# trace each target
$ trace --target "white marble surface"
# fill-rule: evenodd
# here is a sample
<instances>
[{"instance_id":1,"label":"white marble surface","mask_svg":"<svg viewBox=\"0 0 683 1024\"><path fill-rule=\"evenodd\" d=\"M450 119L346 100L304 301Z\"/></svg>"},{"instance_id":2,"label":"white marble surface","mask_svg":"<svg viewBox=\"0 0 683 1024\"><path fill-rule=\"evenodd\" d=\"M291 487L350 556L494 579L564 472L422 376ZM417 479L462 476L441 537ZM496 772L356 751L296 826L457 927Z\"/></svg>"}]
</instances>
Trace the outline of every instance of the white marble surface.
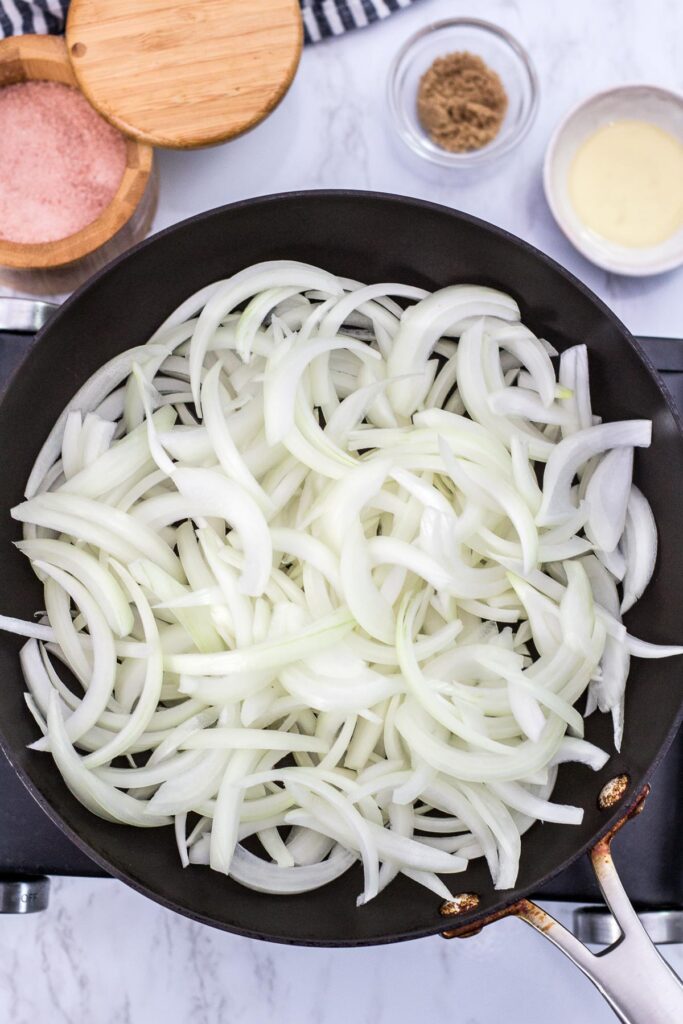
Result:
<instances>
[{"instance_id":1,"label":"white marble surface","mask_svg":"<svg viewBox=\"0 0 683 1024\"><path fill-rule=\"evenodd\" d=\"M427 1020L456 1024L610 1024L616 1019L587 980L552 947L519 921L502 921L473 938L447 942L437 937L398 945L351 950L326 950L279 946L236 937L189 922L157 906L113 880L56 880L49 910L40 916L0 919L0 1020L9 1024L265 1024L413 1024ZM680 974L683 970L683 947L666 947L666 955ZM550 908L565 920L568 912L557 904Z\"/></svg>"},{"instance_id":2,"label":"white marble surface","mask_svg":"<svg viewBox=\"0 0 683 1024\"><path fill-rule=\"evenodd\" d=\"M647 80L683 89L683 5L673 0L492 0L478 4L449 0L422 0L413 8L373 28L306 52L294 88L270 120L242 140L204 153L160 153L162 192L156 227L163 227L200 210L252 195L299 188L354 187L409 194L456 206L500 224L549 252L594 288L635 332L674 334L683 332L683 271L644 281L621 279L593 268L571 248L553 224L541 193L540 170L545 143L560 115L590 92L616 83ZM607 1023L615 1018L587 982L555 950L519 922L503 922L472 939L447 943L439 939L366 950L309 950L260 944L197 926L160 908L114 881L56 880L49 911L33 917L0 919L0 1021L15 1024L186 1024L258 1024L271 1018L282 1024L410 1024L429 1017L466 1024ZM504 25L522 40L532 53L541 80L541 108L529 138L505 163L467 178L420 163L393 137L384 99L387 70L393 54L407 36L431 19L472 12ZM668 947L667 955L683 973L683 947Z\"/></svg>"},{"instance_id":3,"label":"white marble surface","mask_svg":"<svg viewBox=\"0 0 683 1024\"><path fill-rule=\"evenodd\" d=\"M584 259L561 234L548 210L542 190L541 169L545 147L553 129L567 110L593 92L618 84L647 81L683 90L683 5L677 0L491 0L484 3L459 0L420 0L415 6L376 26L306 51L293 88L271 118L244 138L201 154L161 152L162 196L156 224L166 226L190 214L237 199L291 189L331 187L369 189L412 195L459 208L506 228L552 255L598 292L634 332L667 334L683 331L683 270L649 279L632 280L603 272ZM455 15L472 15L488 19L510 30L527 47L537 67L541 85L540 107L536 123L520 147L498 164L465 174L431 166L411 153L395 135L385 101L387 73L394 54L408 36L428 22Z\"/></svg>"}]
</instances>

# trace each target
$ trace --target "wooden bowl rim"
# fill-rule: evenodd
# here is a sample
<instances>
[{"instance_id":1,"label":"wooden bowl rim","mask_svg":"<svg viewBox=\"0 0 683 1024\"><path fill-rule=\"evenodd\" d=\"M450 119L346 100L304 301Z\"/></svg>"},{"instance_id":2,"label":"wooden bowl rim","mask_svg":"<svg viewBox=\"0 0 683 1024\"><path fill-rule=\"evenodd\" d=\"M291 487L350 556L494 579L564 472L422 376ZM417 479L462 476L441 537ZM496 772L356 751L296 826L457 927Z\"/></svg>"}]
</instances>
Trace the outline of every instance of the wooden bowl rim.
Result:
<instances>
[{"instance_id":1,"label":"wooden bowl rim","mask_svg":"<svg viewBox=\"0 0 683 1024\"><path fill-rule=\"evenodd\" d=\"M151 174L153 159L153 147L122 134L126 142L126 167L118 188L111 201L96 219L77 232L58 240L40 243L20 243L0 238L0 265L20 269L45 269L65 266L91 254L107 242L130 220L144 193ZM28 59L43 59L63 66L73 87L79 88L68 54L66 43L62 37L43 35L24 35L0 39L0 65L18 60L22 64ZM31 75L27 80L60 80Z\"/></svg>"}]
</instances>

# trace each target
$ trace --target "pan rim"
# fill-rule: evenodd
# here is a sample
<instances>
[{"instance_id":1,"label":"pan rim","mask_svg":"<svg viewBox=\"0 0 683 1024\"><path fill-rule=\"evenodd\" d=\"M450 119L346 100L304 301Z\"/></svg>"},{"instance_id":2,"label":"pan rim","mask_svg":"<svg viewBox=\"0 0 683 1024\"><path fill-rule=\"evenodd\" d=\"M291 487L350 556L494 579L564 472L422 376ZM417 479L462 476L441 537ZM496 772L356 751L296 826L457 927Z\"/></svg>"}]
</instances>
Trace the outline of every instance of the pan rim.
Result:
<instances>
[{"instance_id":1,"label":"pan rim","mask_svg":"<svg viewBox=\"0 0 683 1024\"><path fill-rule=\"evenodd\" d=\"M469 224L514 244L561 276L595 306L632 349L658 389L683 441L683 422L667 388L644 349L609 307L581 281L544 252L510 232L482 219L452 208L420 199L376 191L332 189L283 192L242 200L194 215L164 229L139 243L100 270L70 296L37 335L32 351L36 350L50 330L79 301L81 296L126 260L134 259L138 252L189 225L223 215L226 211L318 198L358 201L369 200L427 210L434 214ZM283 944L330 948L351 948L417 939L437 934L444 929L444 921L387 935L364 938L322 939L314 935L294 938L278 934L269 934L220 921L166 897L133 875L131 871L114 863L67 824L24 769L14 761L10 743L0 722L0 745L17 775L39 805L67 837L92 860L109 874L155 902L190 919L234 934ZM623 814L624 807L620 804L604 821L600 830L542 877L545 884L585 854L610 831ZM511 890L492 907L461 917L462 924L475 924L494 910L506 909L535 890L533 884ZM641 785L649 780L668 750L683 720L683 700L647 771L638 780ZM0 401L0 410L22 365L8 379L5 393Z\"/></svg>"}]
</instances>

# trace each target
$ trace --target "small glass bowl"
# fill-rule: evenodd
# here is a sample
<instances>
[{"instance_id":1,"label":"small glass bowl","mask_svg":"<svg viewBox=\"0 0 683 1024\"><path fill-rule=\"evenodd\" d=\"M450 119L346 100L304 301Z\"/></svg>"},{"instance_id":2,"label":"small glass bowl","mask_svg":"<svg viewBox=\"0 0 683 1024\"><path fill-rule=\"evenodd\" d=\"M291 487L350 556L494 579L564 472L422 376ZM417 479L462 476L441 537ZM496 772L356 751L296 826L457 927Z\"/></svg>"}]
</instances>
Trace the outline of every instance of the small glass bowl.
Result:
<instances>
[{"instance_id":1,"label":"small glass bowl","mask_svg":"<svg viewBox=\"0 0 683 1024\"><path fill-rule=\"evenodd\" d=\"M456 18L430 24L408 39L396 56L389 71L388 101L395 125L401 138L415 153L435 164L453 168L469 168L492 160L511 150L528 132L538 108L538 79L532 63L524 48L506 31L488 22L476 19ZM417 109L417 97L420 80L435 59L450 53L464 50L480 56L486 64L500 76L508 96L508 107L499 132L491 142L479 149L455 153L444 149L433 142L419 120Z\"/></svg>"}]
</instances>

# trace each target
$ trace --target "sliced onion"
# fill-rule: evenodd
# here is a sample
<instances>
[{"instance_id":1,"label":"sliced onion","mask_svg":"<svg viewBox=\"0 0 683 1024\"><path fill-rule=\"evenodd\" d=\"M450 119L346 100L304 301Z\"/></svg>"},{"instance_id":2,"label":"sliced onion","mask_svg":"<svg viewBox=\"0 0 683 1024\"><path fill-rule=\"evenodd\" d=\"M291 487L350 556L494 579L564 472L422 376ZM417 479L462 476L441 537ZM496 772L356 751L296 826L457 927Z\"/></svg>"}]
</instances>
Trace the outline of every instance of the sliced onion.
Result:
<instances>
[{"instance_id":1,"label":"sliced onion","mask_svg":"<svg viewBox=\"0 0 683 1024\"><path fill-rule=\"evenodd\" d=\"M615 549L621 538L625 527L629 497L631 492L633 464L633 448L621 447L609 451L599 464L591 477L586 490L586 499L589 509L589 514L586 526L586 533L602 551L610 552Z\"/></svg>"},{"instance_id":2,"label":"sliced onion","mask_svg":"<svg viewBox=\"0 0 683 1024\"><path fill-rule=\"evenodd\" d=\"M237 846L231 862L230 874L235 880L249 888L262 893L291 895L311 891L321 887L340 877L353 865L357 858L353 852L345 850L337 844L328 859L311 865L282 868L267 863L250 853L241 846Z\"/></svg>"},{"instance_id":3,"label":"sliced onion","mask_svg":"<svg viewBox=\"0 0 683 1024\"><path fill-rule=\"evenodd\" d=\"M651 422L643 420L632 420L593 426L568 436L555 446L546 466L543 483L543 501L536 520L539 525L548 525L559 522L570 515L575 507L571 498L571 487L575 474L591 457L617 447L649 447L651 440Z\"/></svg>"},{"instance_id":4,"label":"sliced onion","mask_svg":"<svg viewBox=\"0 0 683 1024\"><path fill-rule=\"evenodd\" d=\"M622 614L627 610L641 597L651 578L655 568L657 553L657 535L656 524L649 504L640 490L633 484L628 501L624 540L626 568L623 580L623 597L621 605Z\"/></svg>"},{"instance_id":5,"label":"sliced onion","mask_svg":"<svg viewBox=\"0 0 683 1024\"><path fill-rule=\"evenodd\" d=\"M41 735L31 748L49 752L77 800L109 821L142 826L172 824L181 864L205 864L260 892L297 894L326 884L361 860L364 904L402 873L441 900L451 896L442 878L484 855L496 889L510 888L517 880L524 833L537 819L577 824L583 811L551 802L558 764L572 760L598 771L609 755L582 739L584 721L575 704L588 688L587 707L612 713L615 747L621 743L630 657L673 657L683 648L633 639L622 623L617 581L624 578L624 611L644 591L656 561L656 529L648 504L631 483L633 447L649 445L650 426L645 420L603 425L592 411L586 346L563 352L557 382L553 347L520 323L517 302L494 289L458 284L433 293L402 284L366 285L296 261L277 260L247 268L192 295L144 345L114 359L85 385L63 413L37 460L24 501L12 514L24 524L23 551L44 589L45 612L34 622L1 615L0 627L30 638L20 652L28 708ZM240 845L250 836L260 844L265 861ZM61 663L75 678L67 685L56 669Z\"/></svg>"}]
</instances>

